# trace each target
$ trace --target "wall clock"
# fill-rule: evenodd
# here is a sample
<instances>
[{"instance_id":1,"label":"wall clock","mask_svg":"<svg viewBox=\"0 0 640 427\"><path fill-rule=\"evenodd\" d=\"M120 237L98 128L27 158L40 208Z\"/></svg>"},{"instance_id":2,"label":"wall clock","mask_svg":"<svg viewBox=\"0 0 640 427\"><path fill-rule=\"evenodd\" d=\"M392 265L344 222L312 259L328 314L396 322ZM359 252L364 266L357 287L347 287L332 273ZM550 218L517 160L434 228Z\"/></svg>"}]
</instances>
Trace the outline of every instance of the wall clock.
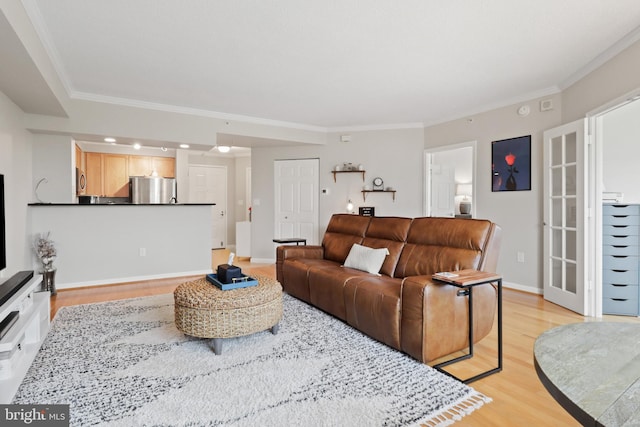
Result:
<instances>
[{"instance_id":1,"label":"wall clock","mask_svg":"<svg viewBox=\"0 0 640 427\"><path fill-rule=\"evenodd\" d=\"M373 179L373 189L376 190L383 190L383 186L384 184L382 178L378 177L377 177Z\"/></svg>"}]
</instances>

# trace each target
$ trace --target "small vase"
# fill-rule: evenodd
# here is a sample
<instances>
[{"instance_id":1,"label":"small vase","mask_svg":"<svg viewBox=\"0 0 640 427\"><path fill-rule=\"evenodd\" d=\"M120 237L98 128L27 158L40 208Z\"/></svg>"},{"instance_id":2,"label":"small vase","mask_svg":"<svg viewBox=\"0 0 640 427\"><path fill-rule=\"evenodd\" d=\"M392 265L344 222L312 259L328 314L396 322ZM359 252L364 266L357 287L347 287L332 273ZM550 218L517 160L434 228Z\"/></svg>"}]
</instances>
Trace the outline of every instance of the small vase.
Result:
<instances>
[{"instance_id":1,"label":"small vase","mask_svg":"<svg viewBox=\"0 0 640 427\"><path fill-rule=\"evenodd\" d=\"M57 294L55 283L55 275L56 269L53 265L54 257L50 257L41 259L42 267L41 273L43 274L42 290L50 292L52 297Z\"/></svg>"}]
</instances>

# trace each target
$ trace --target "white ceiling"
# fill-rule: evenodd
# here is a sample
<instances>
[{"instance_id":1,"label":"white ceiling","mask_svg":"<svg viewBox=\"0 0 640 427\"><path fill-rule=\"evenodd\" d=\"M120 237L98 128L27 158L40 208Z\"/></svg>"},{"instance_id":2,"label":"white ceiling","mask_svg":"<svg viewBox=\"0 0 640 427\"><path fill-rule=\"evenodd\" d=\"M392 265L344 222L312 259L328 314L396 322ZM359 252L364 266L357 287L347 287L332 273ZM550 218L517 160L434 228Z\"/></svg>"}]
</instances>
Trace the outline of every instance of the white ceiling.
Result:
<instances>
[{"instance_id":1,"label":"white ceiling","mask_svg":"<svg viewBox=\"0 0 640 427\"><path fill-rule=\"evenodd\" d=\"M22 0L71 97L135 105L141 103L159 104L164 108L201 110L207 114L231 115L329 129L423 123L430 124L552 93L574 81L609 52L638 39L640 20L640 1L636 0L406 0L402 1L384 0L228 0Z\"/></svg>"}]
</instances>

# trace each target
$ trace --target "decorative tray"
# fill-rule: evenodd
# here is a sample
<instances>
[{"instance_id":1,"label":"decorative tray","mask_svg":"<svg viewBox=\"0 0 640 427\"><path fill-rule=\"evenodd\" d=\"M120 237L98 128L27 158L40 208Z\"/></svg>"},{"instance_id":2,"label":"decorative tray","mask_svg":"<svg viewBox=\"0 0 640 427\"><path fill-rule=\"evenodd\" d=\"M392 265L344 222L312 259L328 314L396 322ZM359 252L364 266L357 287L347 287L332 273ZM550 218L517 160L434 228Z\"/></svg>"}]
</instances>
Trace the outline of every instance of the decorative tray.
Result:
<instances>
[{"instance_id":1,"label":"decorative tray","mask_svg":"<svg viewBox=\"0 0 640 427\"><path fill-rule=\"evenodd\" d=\"M211 283L217 287L222 290L228 290L254 286L258 285L258 281L251 277L244 275L239 278L234 278L232 283L221 283L218 279L216 274L207 274L206 279Z\"/></svg>"}]
</instances>

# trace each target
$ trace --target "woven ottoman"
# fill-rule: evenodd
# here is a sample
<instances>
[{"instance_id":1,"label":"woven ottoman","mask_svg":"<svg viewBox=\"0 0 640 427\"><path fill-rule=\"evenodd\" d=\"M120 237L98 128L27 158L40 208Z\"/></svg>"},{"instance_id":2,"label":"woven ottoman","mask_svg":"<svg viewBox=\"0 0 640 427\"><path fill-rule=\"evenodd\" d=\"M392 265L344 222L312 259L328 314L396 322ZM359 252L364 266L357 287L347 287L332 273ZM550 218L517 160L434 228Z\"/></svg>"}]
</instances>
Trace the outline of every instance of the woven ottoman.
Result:
<instances>
[{"instance_id":1,"label":"woven ottoman","mask_svg":"<svg viewBox=\"0 0 640 427\"><path fill-rule=\"evenodd\" d=\"M230 290L221 290L209 282L204 278L183 283L174 290L175 312L175 324L180 331L190 336L213 339L213 349L216 355L222 354L222 339L242 336L270 329L273 334L277 333L280 320L283 312L282 303L282 287L275 279L267 277L252 276L258 280L259 284L255 286Z\"/></svg>"}]
</instances>

